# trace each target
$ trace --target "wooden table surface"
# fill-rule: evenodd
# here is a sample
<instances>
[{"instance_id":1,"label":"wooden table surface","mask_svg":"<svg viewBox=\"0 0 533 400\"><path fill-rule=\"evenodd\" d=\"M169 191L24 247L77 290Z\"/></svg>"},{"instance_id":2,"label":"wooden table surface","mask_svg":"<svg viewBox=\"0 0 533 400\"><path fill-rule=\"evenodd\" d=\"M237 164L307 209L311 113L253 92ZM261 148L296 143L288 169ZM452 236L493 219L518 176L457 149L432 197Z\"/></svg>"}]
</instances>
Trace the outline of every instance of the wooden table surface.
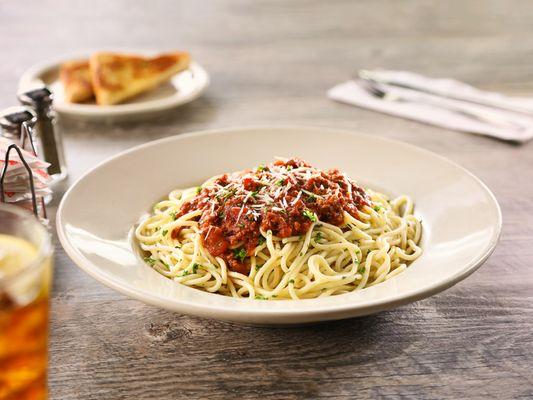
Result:
<instances>
[{"instance_id":1,"label":"wooden table surface","mask_svg":"<svg viewBox=\"0 0 533 400\"><path fill-rule=\"evenodd\" d=\"M75 266L56 242L56 271L52 303L50 381L52 399L166 399L189 398L222 399L317 399L390 398L394 399L533 398L533 143L519 146L468 134L448 131L331 102L324 97L327 89L359 68L387 67L464 80L482 88L517 94L533 94L533 4L529 1L327 1L94 1L0 1L0 107L12 106L19 76L36 61L75 51L123 47L187 49L212 75L212 85L201 99L150 121L121 123L91 123L72 120L62 120L71 183L93 165L122 150L153 139L206 128L256 124L285 123L344 128L402 140L443 155L471 170L491 188L502 206L504 221L501 243L482 269L450 290L414 304L373 316L300 328L274 329L241 326L166 312L125 297L101 285ZM58 191L49 212L54 214L62 193Z\"/></svg>"}]
</instances>

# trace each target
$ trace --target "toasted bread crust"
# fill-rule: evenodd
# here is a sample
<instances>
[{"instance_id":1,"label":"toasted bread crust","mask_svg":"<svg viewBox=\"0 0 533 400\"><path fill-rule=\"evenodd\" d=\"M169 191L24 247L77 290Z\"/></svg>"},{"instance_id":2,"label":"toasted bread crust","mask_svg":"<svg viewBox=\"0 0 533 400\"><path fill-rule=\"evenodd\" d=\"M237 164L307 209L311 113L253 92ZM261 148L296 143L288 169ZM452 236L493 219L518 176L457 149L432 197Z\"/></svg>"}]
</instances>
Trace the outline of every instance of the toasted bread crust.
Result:
<instances>
[{"instance_id":1,"label":"toasted bread crust","mask_svg":"<svg viewBox=\"0 0 533 400\"><path fill-rule=\"evenodd\" d=\"M97 105L107 105L116 104L155 87L166 81L173 75L189 67L190 57L186 52L170 53L151 58L147 58L134 55L100 52L92 55L89 62L90 72Z\"/></svg>"},{"instance_id":2,"label":"toasted bread crust","mask_svg":"<svg viewBox=\"0 0 533 400\"><path fill-rule=\"evenodd\" d=\"M60 79L64 87L65 99L66 101L75 103L87 101L93 97L94 93L91 81L89 62L86 60L76 60L67 62L61 65L60 72Z\"/></svg>"}]
</instances>

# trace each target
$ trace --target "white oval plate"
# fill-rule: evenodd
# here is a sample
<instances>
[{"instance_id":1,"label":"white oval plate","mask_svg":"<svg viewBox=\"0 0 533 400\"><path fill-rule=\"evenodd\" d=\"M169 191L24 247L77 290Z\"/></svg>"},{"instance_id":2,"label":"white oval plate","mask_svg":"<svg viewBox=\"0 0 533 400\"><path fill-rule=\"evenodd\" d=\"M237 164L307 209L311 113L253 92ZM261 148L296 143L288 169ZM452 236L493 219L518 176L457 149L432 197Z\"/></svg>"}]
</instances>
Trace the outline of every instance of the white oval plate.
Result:
<instances>
[{"instance_id":1,"label":"white oval plate","mask_svg":"<svg viewBox=\"0 0 533 400\"><path fill-rule=\"evenodd\" d=\"M196 62L191 62L189 69L176 74L167 82L158 87L121 104L105 106L99 106L93 103L70 103L65 101L63 86L59 79L59 73L60 65L69 60L88 58L88 53L76 56L71 56L44 62L33 66L24 73L19 82L19 91L33 86L37 83L45 83L54 94L54 107L57 112L72 116L95 119L106 118L120 118L137 117L161 111L188 103L199 97L209 84L209 76L205 69ZM154 52L135 52L143 54L150 55Z\"/></svg>"},{"instance_id":2,"label":"white oval plate","mask_svg":"<svg viewBox=\"0 0 533 400\"><path fill-rule=\"evenodd\" d=\"M466 170L442 157L413 146L379 137L321 128L274 127L248 128L216 130L181 135L151 142L119 154L93 169L74 184L63 198L57 214L57 229L64 248L75 263L96 279L114 289L144 302L181 313L252 324L297 324L361 316L392 308L433 295L459 282L480 267L496 246L501 228L501 214L497 201L484 184ZM142 215L150 211L153 205L174 189L197 185L213 175L242 169L271 161L274 156L298 156L321 168L338 167L362 184L395 196L402 193L412 196L415 202L415 212L423 221L423 255L402 274L376 286L347 294L318 299L269 301L238 299L208 293L179 284L162 276L144 263L133 247L132 228Z\"/></svg>"}]
</instances>

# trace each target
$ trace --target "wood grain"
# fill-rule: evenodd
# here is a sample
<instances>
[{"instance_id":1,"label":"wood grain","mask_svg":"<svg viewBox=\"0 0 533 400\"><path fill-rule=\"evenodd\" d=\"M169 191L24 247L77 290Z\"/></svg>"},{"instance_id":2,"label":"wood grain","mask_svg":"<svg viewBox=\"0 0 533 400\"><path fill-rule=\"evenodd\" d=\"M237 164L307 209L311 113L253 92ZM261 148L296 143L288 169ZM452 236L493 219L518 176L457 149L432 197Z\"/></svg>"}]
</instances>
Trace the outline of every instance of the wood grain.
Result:
<instances>
[{"instance_id":1,"label":"wood grain","mask_svg":"<svg viewBox=\"0 0 533 400\"><path fill-rule=\"evenodd\" d=\"M424 301L373 316L313 326L287 329L252 328L174 314L147 306L105 288L74 266L58 244L51 327L50 387L52 399L231 399L322 399L387 398L396 399L533 399L533 144L517 146L467 134L443 130L327 101L324 91L359 68L385 67L412 70L434 76L451 76L487 89L525 95L533 93L533 7L528 0L498 1L341 1L166 1L106 1L82 2L44 0L39 2L0 2L0 42L4 56L0 65L0 108L14 104L18 77L33 63L68 52L118 47L187 48L212 74L212 84L204 98L149 121L112 124L62 120L71 182L96 163L124 149L157 138L205 128L255 124L284 123L334 127L363 131L416 144L456 161L480 177L493 190L503 208L504 226L500 245L483 268L456 287ZM62 194L58 192L51 208L52 215Z\"/></svg>"}]
</instances>

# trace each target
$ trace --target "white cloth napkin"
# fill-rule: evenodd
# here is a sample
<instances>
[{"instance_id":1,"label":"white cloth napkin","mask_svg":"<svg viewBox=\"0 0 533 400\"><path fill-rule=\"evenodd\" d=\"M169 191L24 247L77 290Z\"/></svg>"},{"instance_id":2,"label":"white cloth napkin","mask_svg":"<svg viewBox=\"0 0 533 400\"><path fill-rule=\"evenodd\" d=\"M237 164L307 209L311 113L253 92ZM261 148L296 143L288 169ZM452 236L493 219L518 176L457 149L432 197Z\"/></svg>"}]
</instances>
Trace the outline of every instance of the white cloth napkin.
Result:
<instances>
[{"instance_id":1,"label":"white cloth napkin","mask_svg":"<svg viewBox=\"0 0 533 400\"><path fill-rule=\"evenodd\" d=\"M527 98L509 97L496 93L482 91L459 81L448 79L434 79L408 72L398 71L377 70L375 71L364 71L366 75L379 82L375 87L381 88L388 94L383 98L373 95L368 89L368 84L359 80L352 80L339 84L328 91L328 97L337 101L445 128L495 137L504 140L519 142L525 142L533 138L533 99Z\"/></svg>"}]
</instances>

